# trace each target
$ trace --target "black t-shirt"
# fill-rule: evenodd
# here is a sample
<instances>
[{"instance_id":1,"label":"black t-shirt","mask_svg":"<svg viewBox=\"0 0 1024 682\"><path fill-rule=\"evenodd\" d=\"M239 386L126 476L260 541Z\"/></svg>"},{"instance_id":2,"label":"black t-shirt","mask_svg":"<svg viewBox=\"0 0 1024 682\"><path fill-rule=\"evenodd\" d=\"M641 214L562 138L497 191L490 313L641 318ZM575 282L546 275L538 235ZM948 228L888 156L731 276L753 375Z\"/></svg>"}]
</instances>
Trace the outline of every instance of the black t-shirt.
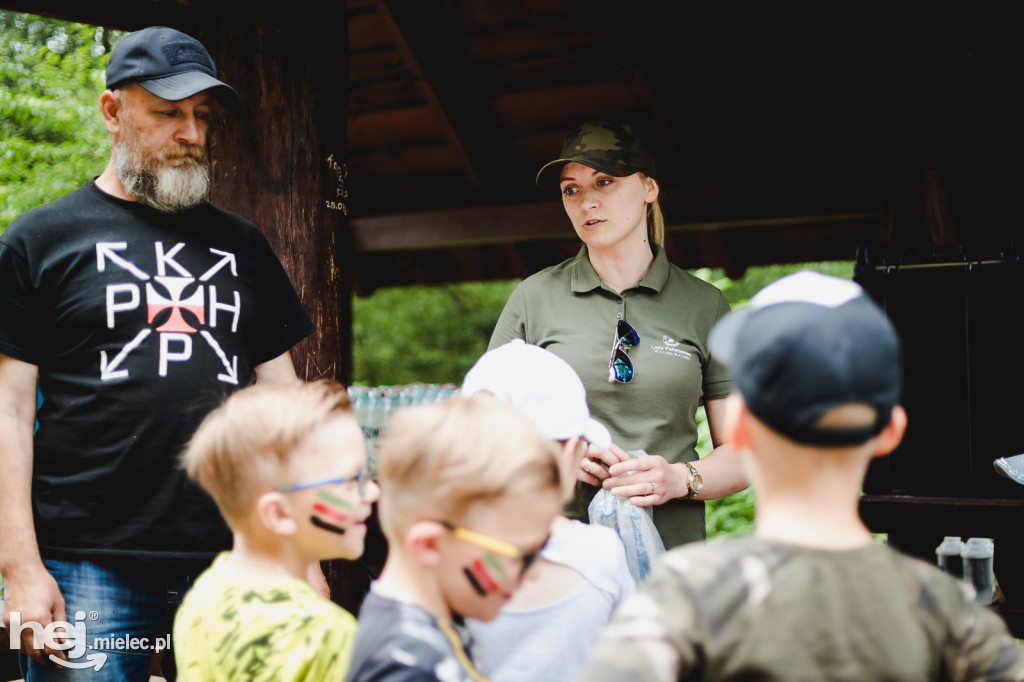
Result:
<instances>
[{"instance_id":1,"label":"black t-shirt","mask_svg":"<svg viewBox=\"0 0 1024 682\"><path fill-rule=\"evenodd\" d=\"M38 366L42 398L34 447L32 499L38 541L44 558L87 558L93 561L157 561L183 564L208 562L216 552L230 546L230 535L213 502L184 476L177 459L203 416L229 393L255 381L254 366L279 356L314 329L283 269L260 230L242 218L206 203L177 214L163 214L141 204L110 197L90 182L75 192L20 217L0 238L0 352Z\"/></svg>"},{"instance_id":2,"label":"black t-shirt","mask_svg":"<svg viewBox=\"0 0 1024 682\"><path fill-rule=\"evenodd\" d=\"M415 604L403 602L381 595L375 584L363 602L359 612L358 626L346 682L485 682L488 678L478 669L476 661L480 660L471 634L461 620L457 623L435 616Z\"/></svg>"}]
</instances>

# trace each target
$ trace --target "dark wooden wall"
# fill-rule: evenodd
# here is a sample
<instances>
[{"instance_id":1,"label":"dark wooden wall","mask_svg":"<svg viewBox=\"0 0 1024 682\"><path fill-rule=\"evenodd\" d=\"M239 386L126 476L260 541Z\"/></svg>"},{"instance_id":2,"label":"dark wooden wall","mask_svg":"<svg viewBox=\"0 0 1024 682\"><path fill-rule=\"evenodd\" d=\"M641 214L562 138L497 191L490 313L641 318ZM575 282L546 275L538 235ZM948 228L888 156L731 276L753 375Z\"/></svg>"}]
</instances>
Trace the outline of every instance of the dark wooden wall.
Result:
<instances>
[{"instance_id":1,"label":"dark wooden wall","mask_svg":"<svg viewBox=\"0 0 1024 682\"><path fill-rule=\"evenodd\" d=\"M195 35L211 50L222 78L237 90L243 103L242 114L232 119L213 147L214 171L213 203L252 219L264 231L286 268L318 330L292 352L301 379L333 378L347 382L351 372L349 259L351 251L346 209L346 137L348 97L347 11L342 3L284 5L266 0L230 0L211 7L203 4L196 19Z\"/></svg>"},{"instance_id":2,"label":"dark wooden wall","mask_svg":"<svg viewBox=\"0 0 1024 682\"><path fill-rule=\"evenodd\" d=\"M284 4L270 0L226 0L213 7L201 6L193 33L210 49L222 78L237 90L243 103L243 112L228 123L223 135L213 144L214 178L213 203L248 217L263 229L286 269L318 331L292 350L299 377L307 381L330 377L348 384L351 378L351 235L347 218L347 147L348 75L347 9L344 3ZM369 584L368 573L358 564L336 561L324 566L334 599L350 611L356 611Z\"/></svg>"}]
</instances>

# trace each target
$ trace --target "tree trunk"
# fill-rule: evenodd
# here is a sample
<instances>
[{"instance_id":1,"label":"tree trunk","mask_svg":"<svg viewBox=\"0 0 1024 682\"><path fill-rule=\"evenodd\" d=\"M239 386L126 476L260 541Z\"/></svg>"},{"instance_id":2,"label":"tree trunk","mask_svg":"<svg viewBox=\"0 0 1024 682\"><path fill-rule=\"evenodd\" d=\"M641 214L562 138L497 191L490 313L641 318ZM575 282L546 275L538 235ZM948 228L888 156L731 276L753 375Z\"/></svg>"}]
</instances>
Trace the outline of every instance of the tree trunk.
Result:
<instances>
[{"instance_id":1,"label":"tree trunk","mask_svg":"<svg viewBox=\"0 0 1024 682\"><path fill-rule=\"evenodd\" d=\"M201 9L196 36L208 47L217 64L220 77L235 88L242 100L242 111L229 119L222 133L213 140L214 177L212 202L251 220L266 234L295 286L318 331L292 351L299 376L304 379L334 378L347 383L350 377L350 333L351 251L346 206L348 78L347 17L345 3L283 4L266 0L227 0Z\"/></svg>"},{"instance_id":2,"label":"tree trunk","mask_svg":"<svg viewBox=\"0 0 1024 682\"><path fill-rule=\"evenodd\" d=\"M252 220L268 237L318 330L292 351L299 378L309 381L329 377L349 384L351 376L351 237L347 217L347 118L349 89L347 14L346 3L281 3L268 0L226 0L201 4L194 35L207 46L217 65L220 78L237 90L242 102L242 112L231 117L213 141L213 203ZM355 614L368 585L366 572L353 563L336 561L325 567L334 600Z\"/></svg>"}]
</instances>

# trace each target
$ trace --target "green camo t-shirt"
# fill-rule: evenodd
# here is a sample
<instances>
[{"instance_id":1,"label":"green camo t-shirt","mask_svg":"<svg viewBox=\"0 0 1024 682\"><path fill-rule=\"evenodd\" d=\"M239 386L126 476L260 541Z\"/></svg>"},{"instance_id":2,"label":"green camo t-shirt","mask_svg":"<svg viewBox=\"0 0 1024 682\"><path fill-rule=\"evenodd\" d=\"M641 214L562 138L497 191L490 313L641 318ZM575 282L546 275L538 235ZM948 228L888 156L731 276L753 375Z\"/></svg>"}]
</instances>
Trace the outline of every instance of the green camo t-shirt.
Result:
<instances>
[{"instance_id":1,"label":"green camo t-shirt","mask_svg":"<svg viewBox=\"0 0 1024 682\"><path fill-rule=\"evenodd\" d=\"M973 602L973 590L963 581L879 543L848 550L832 551L744 537L694 544L665 553L639 592L619 607L594 649L594 654L580 681L611 682L706 680L776 680L788 682L854 682L991 681L1024 680L1024 653L997 614Z\"/></svg>"},{"instance_id":2,"label":"green camo t-shirt","mask_svg":"<svg viewBox=\"0 0 1024 682\"><path fill-rule=\"evenodd\" d=\"M639 283L619 294L604 285L590 263L585 245L577 256L525 279L510 296L491 338L490 349L516 338L548 349L571 364L585 384L591 415L609 428L615 443L627 451L642 450L672 462L697 460L695 412L700 402L727 397L732 388L726 370L711 358L707 348L708 331L730 309L720 290L668 262L663 249L655 247L655 259L648 273ZM705 538L704 503L697 501L673 500L654 508L653 519L667 547ZM636 374L629 384L608 383L608 364L618 319L625 319L639 334L641 343L628 351ZM583 484L570 514L581 518L597 489Z\"/></svg>"}]
</instances>

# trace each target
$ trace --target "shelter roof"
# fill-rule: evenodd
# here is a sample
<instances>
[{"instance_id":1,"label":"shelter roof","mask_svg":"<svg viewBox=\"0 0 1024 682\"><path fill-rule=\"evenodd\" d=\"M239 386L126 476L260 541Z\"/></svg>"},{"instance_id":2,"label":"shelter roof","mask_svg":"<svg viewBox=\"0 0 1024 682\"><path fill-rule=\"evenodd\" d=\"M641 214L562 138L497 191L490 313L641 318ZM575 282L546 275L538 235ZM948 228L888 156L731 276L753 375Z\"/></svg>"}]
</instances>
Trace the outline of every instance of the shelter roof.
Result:
<instances>
[{"instance_id":1,"label":"shelter roof","mask_svg":"<svg viewBox=\"0 0 1024 682\"><path fill-rule=\"evenodd\" d=\"M357 287L365 292L384 285L524 276L575 251L577 242L556 198L533 186L535 170L558 153L563 135L587 119L627 120L637 124L657 152L670 258L684 267L720 266L735 275L751 264L853 258L858 244L878 238L887 229L884 204L894 182L936 168L969 189L979 182L1006 182L1005 169L1019 166L1021 106L1017 92L1024 45L1019 39L1021 22L1014 2L952 4L938 8L909 3L722 3L605 0L349 0L348 202L356 252ZM143 4L109 0L0 0L3 6L128 29L161 22L187 28L218 0L150 0Z\"/></svg>"}]
</instances>

